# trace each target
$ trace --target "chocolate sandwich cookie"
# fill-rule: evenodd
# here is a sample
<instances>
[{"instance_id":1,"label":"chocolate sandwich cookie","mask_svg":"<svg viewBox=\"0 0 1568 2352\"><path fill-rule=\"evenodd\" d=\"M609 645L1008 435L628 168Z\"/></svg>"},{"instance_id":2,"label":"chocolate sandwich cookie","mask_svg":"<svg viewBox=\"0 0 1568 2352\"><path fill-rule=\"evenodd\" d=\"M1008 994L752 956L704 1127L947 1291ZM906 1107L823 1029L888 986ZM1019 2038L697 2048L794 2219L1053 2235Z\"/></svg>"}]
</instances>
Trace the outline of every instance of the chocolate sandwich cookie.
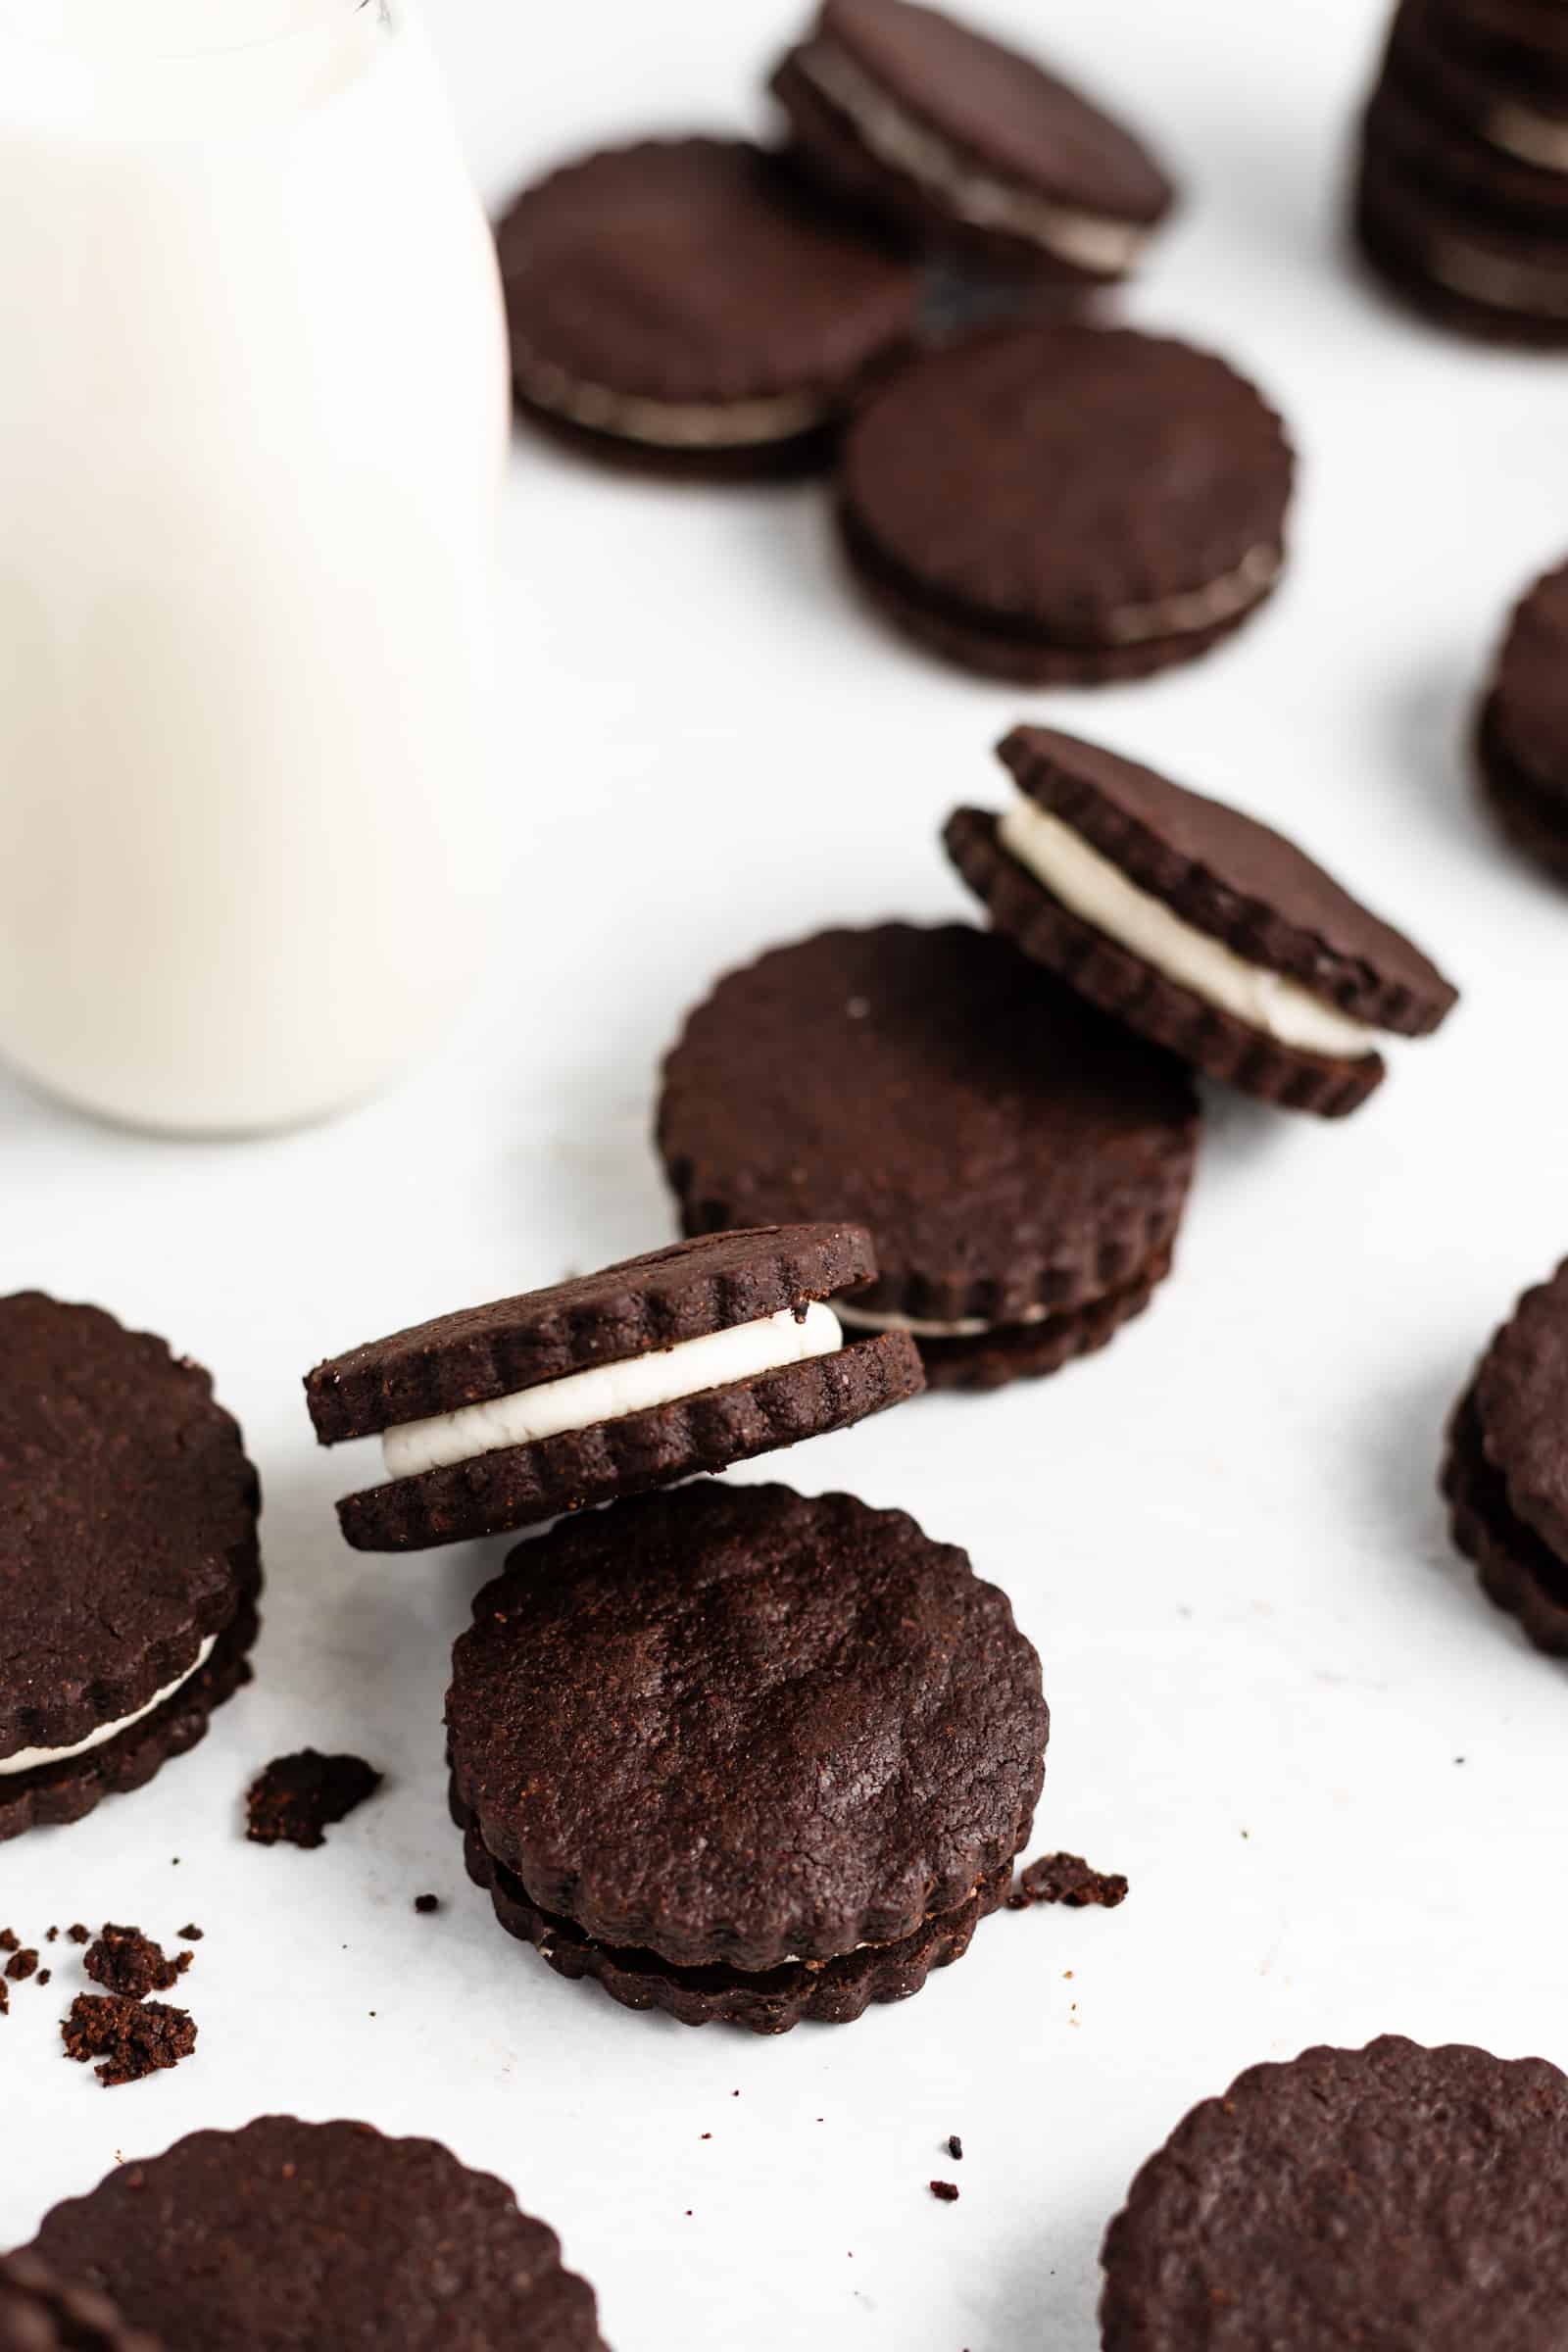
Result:
<instances>
[{"instance_id":1,"label":"chocolate sandwich cookie","mask_svg":"<svg viewBox=\"0 0 1568 2352\"><path fill-rule=\"evenodd\" d=\"M24 1292L0 1300L0 1837L81 1819L107 1794L136 1788L204 1736L212 1709L248 1678L247 1656L257 1631L259 1484L234 1420L215 1402L210 1376L153 1336L127 1332L105 1312Z\"/></svg>"},{"instance_id":2,"label":"chocolate sandwich cookie","mask_svg":"<svg viewBox=\"0 0 1568 2352\"><path fill-rule=\"evenodd\" d=\"M1568 2254L1554 2217L1568 2188L1568 2079L1544 2059L1500 2060L1476 2047L1430 2048L1389 2035L1360 2050L1312 2048L1291 2063L1252 2067L1221 2097L1199 2105L1142 2170L1104 2242L1101 2319L1103 2352L1208 2352L1263 2346L1336 2352L1548 2352L1568 2339Z\"/></svg>"},{"instance_id":3,"label":"chocolate sandwich cookie","mask_svg":"<svg viewBox=\"0 0 1568 2352\"><path fill-rule=\"evenodd\" d=\"M120 2164L90 2194L53 2208L28 2253L111 2295L127 2318L182 2352L341 2352L342 2346L373 2344L381 2352L603 2352L592 2287L564 2268L555 2231L520 2212L511 2189L495 2177L471 2171L434 2140L388 2138L361 2123L309 2124L270 2115L235 2132L209 2131L187 2136L157 2159Z\"/></svg>"},{"instance_id":4,"label":"chocolate sandwich cookie","mask_svg":"<svg viewBox=\"0 0 1568 2352\"><path fill-rule=\"evenodd\" d=\"M1568 234L1508 225L1431 184L1423 184L1392 159L1368 147L1363 159L1356 197L1355 225L1363 253L1393 290L1439 323L1487 341L1555 349L1568 342Z\"/></svg>"},{"instance_id":5,"label":"chocolate sandwich cookie","mask_svg":"<svg viewBox=\"0 0 1568 2352\"><path fill-rule=\"evenodd\" d=\"M1519 604L1510 620L1493 681L1483 706L1479 733L1479 756L1484 794L1501 828L1521 851L1558 878L1568 883L1568 567L1567 564L1539 580Z\"/></svg>"},{"instance_id":6,"label":"chocolate sandwich cookie","mask_svg":"<svg viewBox=\"0 0 1568 2352\"><path fill-rule=\"evenodd\" d=\"M1435 189L1451 207L1464 208L1477 222L1494 224L1500 231L1568 240L1568 169L1553 168L1507 152L1442 114L1425 97L1392 78L1386 80L1368 109L1365 133L1368 147L1410 184ZM1568 148L1567 122L1562 131Z\"/></svg>"},{"instance_id":7,"label":"chocolate sandwich cookie","mask_svg":"<svg viewBox=\"0 0 1568 2352\"><path fill-rule=\"evenodd\" d=\"M962 251L991 270L1023 270L1073 283L1100 284L1125 277L1173 203L1172 184L1139 138L1036 63L937 11L903 0L826 0L811 31L782 62L772 81L806 160L830 185L918 234Z\"/></svg>"},{"instance_id":8,"label":"chocolate sandwich cookie","mask_svg":"<svg viewBox=\"0 0 1568 2352\"><path fill-rule=\"evenodd\" d=\"M1568 1266L1566 1262L1548 1282L1525 1294L1512 1316L1495 1335L1451 1421L1442 1482L1457 1545L1478 1567L1483 1588L1497 1606L1518 1617L1531 1641L1548 1653L1568 1655Z\"/></svg>"},{"instance_id":9,"label":"chocolate sandwich cookie","mask_svg":"<svg viewBox=\"0 0 1568 2352\"><path fill-rule=\"evenodd\" d=\"M969 927L892 924L862 931L835 930L776 951L723 979L691 1017L665 1067L657 1137L688 1233L744 1225L758 1216L848 1216L871 1229L881 1276L840 1311L851 1326L914 1333L931 1386L986 1386L1053 1370L1106 1342L1166 1272L1195 1164L1200 1111L1187 1072L1046 976L1004 940Z\"/></svg>"},{"instance_id":10,"label":"chocolate sandwich cookie","mask_svg":"<svg viewBox=\"0 0 1568 2352\"><path fill-rule=\"evenodd\" d=\"M1281 572L1294 462L1280 421L1253 388L1219 359L1163 338L1066 321L987 332L945 346L902 372L859 415L846 438L839 519L850 563L862 587L895 623L939 654L972 669L1024 682L1091 684L1145 675L1197 656L1236 629L1265 599Z\"/></svg>"},{"instance_id":11,"label":"chocolate sandwich cookie","mask_svg":"<svg viewBox=\"0 0 1568 2352\"><path fill-rule=\"evenodd\" d=\"M870 1284L877 1270L866 1232L837 1222L752 1231L664 1249L541 1291L442 1317L322 1363L306 1379L308 1405L321 1445L380 1436L387 1481L337 1505L346 1540L358 1549L405 1551L515 1529L731 1464L853 1423L917 1393L923 1384L918 1351L899 1333L847 1345L828 1298Z\"/></svg>"},{"instance_id":12,"label":"chocolate sandwich cookie","mask_svg":"<svg viewBox=\"0 0 1568 2352\"><path fill-rule=\"evenodd\" d=\"M948 852L1002 932L1099 1006L1211 1076L1277 1104L1336 1118L1358 1108L1387 1074L1374 1043L1377 1029L1417 1037L1436 1029L1457 1002L1455 991L1412 943L1381 921L1286 838L1237 809L1195 793L1127 759L1051 728L1021 726L1006 737L999 752L1019 789L1004 814L960 808L945 829Z\"/></svg>"},{"instance_id":13,"label":"chocolate sandwich cookie","mask_svg":"<svg viewBox=\"0 0 1568 2352\"><path fill-rule=\"evenodd\" d=\"M155 2338L125 2326L108 2299L93 2290L66 2284L30 2254L0 2255L0 2352L161 2352Z\"/></svg>"},{"instance_id":14,"label":"chocolate sandwich cookie","mask_svg":"<svg viewBox=\"0 0 1568 2352\"><path fill-rule=\"evenodd\" d=\"M701 1483L564 1526L520 1548L475 1601L473 1627L456 1644L447 1710L454 1816L464 1829L469 1874L491 1892L500 1922L568 1978L592 1977L626 2007L662 2009L688 2025L722 2020L771 2034L808 2018L836 2024L919 1990L931 1969L962 1955L977 1923L1004 1898L1041 1789L1049 1723L1037 1657L999 1589L976 1578L963 1551L929 1540L909 1517L834 1494L808 1500L784 1488Z\"/></svg>"},{"instance_id":15,"label":"chocolate sandwich cookie","mask_svg":"<svg viewBox=\"0 0 1568 2352\"><path fill-rule=\"evenodd\" d=\"M524 410L605 451L619 449L716 470L755 472L826 449L833 429L875 372L914 337L921 292L918 262L832 208L783 157L744 142L693 137L606 151L557 171L518 197L498 230L516 395Z\"/></svg>"},{"instance_id":16,"label":"chocolate sandwich cookie","mask_svg":"<svg viewBox=\"0 0 1568 2352\"><path fill-rule=\"evenodd\" d=\"M1519 221L1560 226L1568 210L1568 98L1535 85L1516 86L1481 67L1449 38L1440 0L1406 0L1395 23L1383 76L1368 119L1367 142L1419 179L1430 178L1452 193Z\"/></svg>"}]
</instances>

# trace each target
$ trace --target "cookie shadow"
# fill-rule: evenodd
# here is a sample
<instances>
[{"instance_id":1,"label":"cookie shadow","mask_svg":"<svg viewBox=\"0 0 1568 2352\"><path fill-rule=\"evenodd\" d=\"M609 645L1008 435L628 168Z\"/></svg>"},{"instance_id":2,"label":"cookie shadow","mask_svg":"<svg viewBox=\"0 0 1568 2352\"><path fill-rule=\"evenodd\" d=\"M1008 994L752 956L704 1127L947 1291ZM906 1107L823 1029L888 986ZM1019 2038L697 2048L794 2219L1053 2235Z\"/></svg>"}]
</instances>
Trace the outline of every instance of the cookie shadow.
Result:
<instances>
[{"instance_id":1,"label":"cookie shadow","mask_svg":"<svg viewBox=\"0 0 1568 2352\"><path fill-rule=\"evenodd\" d=\"M1392 1557L1407 1559L1470 1620L1494 1614L1477 1590L1475 1571L1453 1541L1441 1486L1449 1423L1474 1370L1474 1351L1456 1352L1385 1396L1379 1408L1362 1418L1362 1474L1380 1522L1386 1527Z\"/></svg>"},{"instance_id":2,"label":"cookie shadow","mask_svg":"<svg viewBox=\"0 0 1568 2352\"><path fill-rule=\"evenodd\" d=\"M1391 692L1383 719L1392 767L1405 782L1422 819L1435 818L1466 855L1494 850L1508 855L1499 831L1489 821L1480 798L1476 733L1483 689L1481 671L1472 647L1455 645L1445 662L1427 658L1419 671L1399 680Z\"/></svg>"}]
</instances>

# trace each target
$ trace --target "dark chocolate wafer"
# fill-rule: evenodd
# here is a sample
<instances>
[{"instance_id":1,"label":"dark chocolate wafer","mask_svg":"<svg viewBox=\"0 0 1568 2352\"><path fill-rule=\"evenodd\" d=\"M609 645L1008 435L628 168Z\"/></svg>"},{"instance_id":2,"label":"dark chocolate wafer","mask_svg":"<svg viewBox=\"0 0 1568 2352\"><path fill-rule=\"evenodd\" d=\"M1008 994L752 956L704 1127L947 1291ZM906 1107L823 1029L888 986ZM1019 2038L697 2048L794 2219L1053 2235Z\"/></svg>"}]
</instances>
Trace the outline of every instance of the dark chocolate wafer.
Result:
<instances>
[{"instance_id":1,"label":"dark chocolate wafer","mask_svg":"<svg viewBox=\"0 0 1568 2352\"><path fill-rule=\"evenodd\" d=\"M1219 2346L1377 2347L1379 2352L1545 2352L1568 2335L1568 2260L1553 2217L1568 2183L1568 2079L1543 2059L1500 2060L1476 2047L1428 2048L1390 2035L1358 2050L1312 2048L1288 2064L1252 2067L1222 2096L1196 2107L1140 2173L1104 2242L1101 2328L1104 2352L1216 2352Z\"/></svg>"},{"instance_id":2,"label":"dark chocolate wafer","mask_svg":"<svg viewBox=\"0 0 1568 2352\"><path fill-rule=\"evenodd\" d=\"M623 2008L660 2011L689 2026L722 2022L761 2034L778 2034L802 2023L836 2024L855 2022L871 2006L909 1998L923 1987L931 1972L964 1957L979 1923L1000 1907L1012 1878L1011 1862L993 1874L967 1901L923 1923L910 1936L824 1960L786 1962L766 1971L744 1972L721 1963L679 1968L652 1950L620 1948L595 1941L570 1920L539 1910L515 1876L488 1854L466 1808L454 1799L454 1817L465 1831L465 1861L470 1879L489 1893L498 1920L510 1935L534 1946L556 1972L570 1982L593 1981Z\"/></svg>"},{"instance_id":3,"label":"dark chocolate wafer","mask_svg":"<svg viewBox=\"0 0 1568 2352\"><path fill-rule=\"evenodd\" d=\"M772 80L806 161L829 185L917 236L962 253L992 270L1014 270L1074 284L1099 285L1127 275L1174 200L1169 180L1141 139L1038 63L945 14L905 0L825 0L810 33L782 62Z\"/></svg>"},{"instance_id":4,"label":"dark chocolate wafer","mask_svg":"<svg viewBox=\"0 0 1568 2352\"><path fill-rule=\"evenodd\" d=\"M1182 1215L1199 1141L1197 1098L1180 1068L1047 978L1005 941L964 926L832 931L772 953L722 979L690 1018L665 1066L658 1139L688 1231L736 1226L759 1214L847 1216L874 1233L881 1279L845 1306L845 1316L914 1331L919 1342L974 1341L1022 1328L1015 1370L1043 1369L1081 1351L1085 1330L1050 1331L1050 1320L1144 1287L1169 1254ZM1117 1308L1097 1319L1103 1337Z\"/></svg>"},{"instance_id":5,"label":"dark chocolate wafer","mask_svg":"<svg viewBox=\"0 0 1568 2352\"><path fill-rule=\"evenodd\" d=\"M257 1530L259 1485L233 1419L215 1402L209 1375L153 1336L128 1332L103 1311L25 1293L0 1300L0 1838L82 1818L106 1793L141 1786L166 1759L199 1740L212 1709L245 1679L261 1576Z\"/></svg>"},{"instance_id":6,"label":"dark chocolate wafer","mask_svg":"<svg viewBox=\"0 0 1568 2352\"><path fill-rule=\"evenodd\" d=\"M1477 745L1485 794L1502 828L1522 851L1550 872L1568 881L1568 567L1566 564L1537 581L1512 612L1482 714Z\"/></svg>"},{"instance_id":7,"label":"dark chocolate wafer","mask_svg":"<svg viewBox=\"0 0 1568 2352\"><path fill-rule=\"evenodd\" d=\"M985 672L1020 680L1090 683L1147 673L1200 653L1236 627L1266 599L1281 572L1294 463L1279 419L1250 383L1212 355L1130 329L1034 323L955 340L904 371L859 415L847 438L840 489L841 531L855 574L894 618L938 651Z\"/></svg>"},{"instance_id":8,"label":"dark chocolate wafer","mask_svg":"<svg viewBox=\"0 0 1568 2352\"><path fill-rule=\"evenodd\" d=\"M198 2132L155 2159L120 2163L89 2195L57 2205L46 2217L30 2253L113 2297L129 2320L154 2329L174 2352L328 2352L328 2347L374 2344L379 2352L486 2352L493 2346L540 2347L540 2352L602 2352L593 2289L564 2267L555 2231L520 2212L511 2189L495 2177L471 2171L434 2140L387 2138L367 2124L266 2116L238 2132Z\"/></svg>"},{"instance_id":9,"label":"dark chocolate wafer","mask_svg":"<svg viewBox=\"0 0 1568 2352\"><path fill-rule=\"evenodd\" d=\"M868 2001L911 1990L940 1957L953 1957L1004 1889L1039 1795L1049 1724L1037 1659L999 1590L976 1579L962 1551L931 1542L906 1514L872 1510L845 1494L806 1499L782 1488L698 1484L563 1526L519 1550L474 1603L474 1627L457 1643L447 1709L455 1816L465 1828L470 1872L495 1892L503 1921L570 1973L599 1975L630 2001L779 2031L805 2014L858 2016Z\"/></svg>"},{"instance_id":10,"label":"dark chocolate wafer","mask_svg":"<svg viewBox=\"0 0 1568 2352\"><path fill-rule=\"evenodd\" d=\"M921 293L918 263L824 201L785 157L739 141L690 137L603 151L557 171L519 196L497 231L518 400L525 411L577 436L582 444L733 472L772 470L783 457L825 454L831 431L880 368L913 341Z\"/></svg>"},{"instance_id":11,"label":"dark chocolate wafer","mask_svg":"<svg viewBox=\"0 0 1568 2352\"><path fill-rule=\"evenodd\" d=\"M1476 1565L1483 1590L1498 1608L1516 1618L1533 1643L1549 1654L1568 1655L1568 1565L1512 1510L1505 1479L1489 1459L1474 1385L1461 1399L1450 1422L1441 1487L1450 1509L1450 1525L1457 1547Z\"/></svg>"},{"instance_id":12,"label":"dark chocolate wafer","mask_svg":"<svg viewBox=\"0 0 1568 2352\"><path fill-rule=\"evenodd\" d=\"M1283 1105L1338 1117L1359 1106L1385 1075L1371 1033L1428 1034L1451 1011L1457 994L1417 947L1374 914L1290 840L1237 808L1188 790L1141 763L1054 729L1024 726L1000 746L1020 797L1003 819L973 808L956 811L944 833L950 855L1002 931L1099 1005L1212 1075Z\"/></svg>"},{"instance_id":13,"label":"dark chocolate wafer","mask_svg":"<svg viewBox=\"0 0 1568 2352\"><path fill-rule=\"evenodd\" d=\"M404 1550L513 1530L728 1465L850 1424L916 1394L923 1382L914 1345L898 1333L850 1343L823 1300L871 1283L876 1265L868 1234L844 1221L743 1232L673 1246L546 1289L443 1317L360 1348L316 1368L306 1382L308 1403L321 1444L380 1435L388 1480L338 1504L344 1534L357 1548Z\"/></svg>"}]
</instances>

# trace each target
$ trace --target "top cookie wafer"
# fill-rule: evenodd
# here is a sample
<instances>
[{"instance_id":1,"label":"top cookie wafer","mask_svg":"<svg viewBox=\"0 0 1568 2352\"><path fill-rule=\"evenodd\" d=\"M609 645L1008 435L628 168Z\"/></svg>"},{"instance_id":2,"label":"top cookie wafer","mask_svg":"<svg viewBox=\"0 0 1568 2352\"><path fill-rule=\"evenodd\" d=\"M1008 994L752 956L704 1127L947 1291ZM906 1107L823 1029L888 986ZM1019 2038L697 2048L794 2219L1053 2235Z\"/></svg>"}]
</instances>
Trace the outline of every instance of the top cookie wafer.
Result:
<instances>
[{"instance_id":1,"label":"top cookie wafer","mask_svg":"<svg viewBox=\"0 0 1568 2352\"><path fill-rule=\"evenodd\" d=\"M826 0L811 33L782 63L772 82L809 164L830 182L896 220L959 246L993 265L1092 284L1124 276L1174 200L1162 169L1134 134L1036 63L937 11L903 0Z\"/></svg>"},{"instance_id":2,"label":"top cookie wafer","mask_svg":"<svg viewBox=\"0 0 1568 2352\"><path fill-rule=\"evenodd\" d=\"M1163 2149L1144 2166L1104 2242L1102 2340L1106 2352L1241 2352L1287 2346L1299 2352L1548 2352L1568 2340L1568 2248L1558 2220L1568 2184L1568 2079L1543 2059L1500 2060L1475 2047L1425 2048L1389 2035L1360 2050L1311 2048L1290 2063L1256 2066L1186 2117Z\"/></svg>"},{"instance_id":3,"label":"top cookie wafer","mask_svg":"<svg viewBox=\"0 0 1568 2352\"><path fill-rule=\"evenodd\" d=\"M305 1383L312 1418L322 1445L380 1435L390 1481L338 1505L347 1539L361 1549L407 1549L511 1529L728 1464L850 1423L918 1391L922 1378L913 1345L843 1344L837 1321L822 1300L874 1280L876 1269L868 1235L850 1225L756 1229L674 1246L553 1288L449 1315L320 1364Z\"/></svg>"},{"instance_id":4,"label":"top cookie wafer","mask_svg":"<svg viewBox=\"0 0 1568 2352\"><path fill-rule=\"evenodd\" d=\"M519 196L498 231L517 394L527 408L590 434L696 461L760 459L818 437L838 419L872 368L913 336L921 289L917 265L827 205L781 156L736 141L693 137L603 151L552 173Z\"/></svg>"},{"instance_id":5,"label":"top cookie wafer","mask_svg":"<svg viewBox=\"0 0 1568 2352\"><path fill-rule=\"evenodd\" d=\"M946 345L904 371L858 416L845 442L840 513L848 553L861 583L899 625L944 656L987 673L1034 682L1098 682L1145 674L1199 654L1235 628L1267 596L1281 569L1294 462L1279 419L1253 387L1219 359L1169 339L1067 322L1019 326Z\"/></svg>"},{"instance_id":6,"label":"top cookie wafer","mask_svg":"<svg viewBox=\"0 0 1568 2352\"><path fill-rule=\"evenodd\" d=\"M362 2122L307 2123L271 2114L236 2132L206 2131L186 2136L157 2158L119 2165L88 2194L54 2206L34 2244L47 2261L109 2291L128 2316L155 2329L172 2352L325 2352L374 2346L377 2352L485 2352L500 2345L543 2352L602 2352L594 2290L564 2265L555 2231L522 2212L502 2180L472 2171L435 2140L387 2137Z\"/></svg>"},{"instance_id":7,"label":"top cookie wafer","mask_svg":"<svg viewBox=\"0 0 1568 2352\"><path fill-rule=\"evenodd\" d=\"M1287 1106L1339 1116L1359 1106L1385 1074L1372 1043L1375 1028L1417 1037L1437 1028L1456 1002L1456 992L1419 949L1364 906L1294 844L1265 824L1111 752L1049 728L1022 726L1005 738L1000 754L1019 787L1019 798L1000 821L981 809L959 809L946 829L949 851L1003 931L1102 1006L1213 1075Z\"/></svg>"}]
</instances>

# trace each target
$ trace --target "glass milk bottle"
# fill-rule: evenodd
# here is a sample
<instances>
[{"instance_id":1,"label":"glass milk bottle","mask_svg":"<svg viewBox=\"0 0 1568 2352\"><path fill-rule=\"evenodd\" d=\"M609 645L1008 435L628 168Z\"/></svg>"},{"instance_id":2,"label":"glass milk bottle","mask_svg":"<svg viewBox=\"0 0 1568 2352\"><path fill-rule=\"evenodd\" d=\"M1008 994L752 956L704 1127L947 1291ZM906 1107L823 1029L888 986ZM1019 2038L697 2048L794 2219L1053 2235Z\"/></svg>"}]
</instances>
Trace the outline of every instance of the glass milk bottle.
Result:
<instances>
[{"instance_id":1,"label":"glass milk bottle","mask_svg":"<svg viewBox=\"0 0 1568 2352\"><path fill-rule=\"evenodd\" d=\"M0 0L0 1058L79 1105L137 1125L213 1134L268 1129L319 1116L368 1093L418 1054L464 999L484 946L489 878L497 862L488 706L495 525L510 416L504 327L493 245L409 0Z\"/></svg>"}]
</instances>

